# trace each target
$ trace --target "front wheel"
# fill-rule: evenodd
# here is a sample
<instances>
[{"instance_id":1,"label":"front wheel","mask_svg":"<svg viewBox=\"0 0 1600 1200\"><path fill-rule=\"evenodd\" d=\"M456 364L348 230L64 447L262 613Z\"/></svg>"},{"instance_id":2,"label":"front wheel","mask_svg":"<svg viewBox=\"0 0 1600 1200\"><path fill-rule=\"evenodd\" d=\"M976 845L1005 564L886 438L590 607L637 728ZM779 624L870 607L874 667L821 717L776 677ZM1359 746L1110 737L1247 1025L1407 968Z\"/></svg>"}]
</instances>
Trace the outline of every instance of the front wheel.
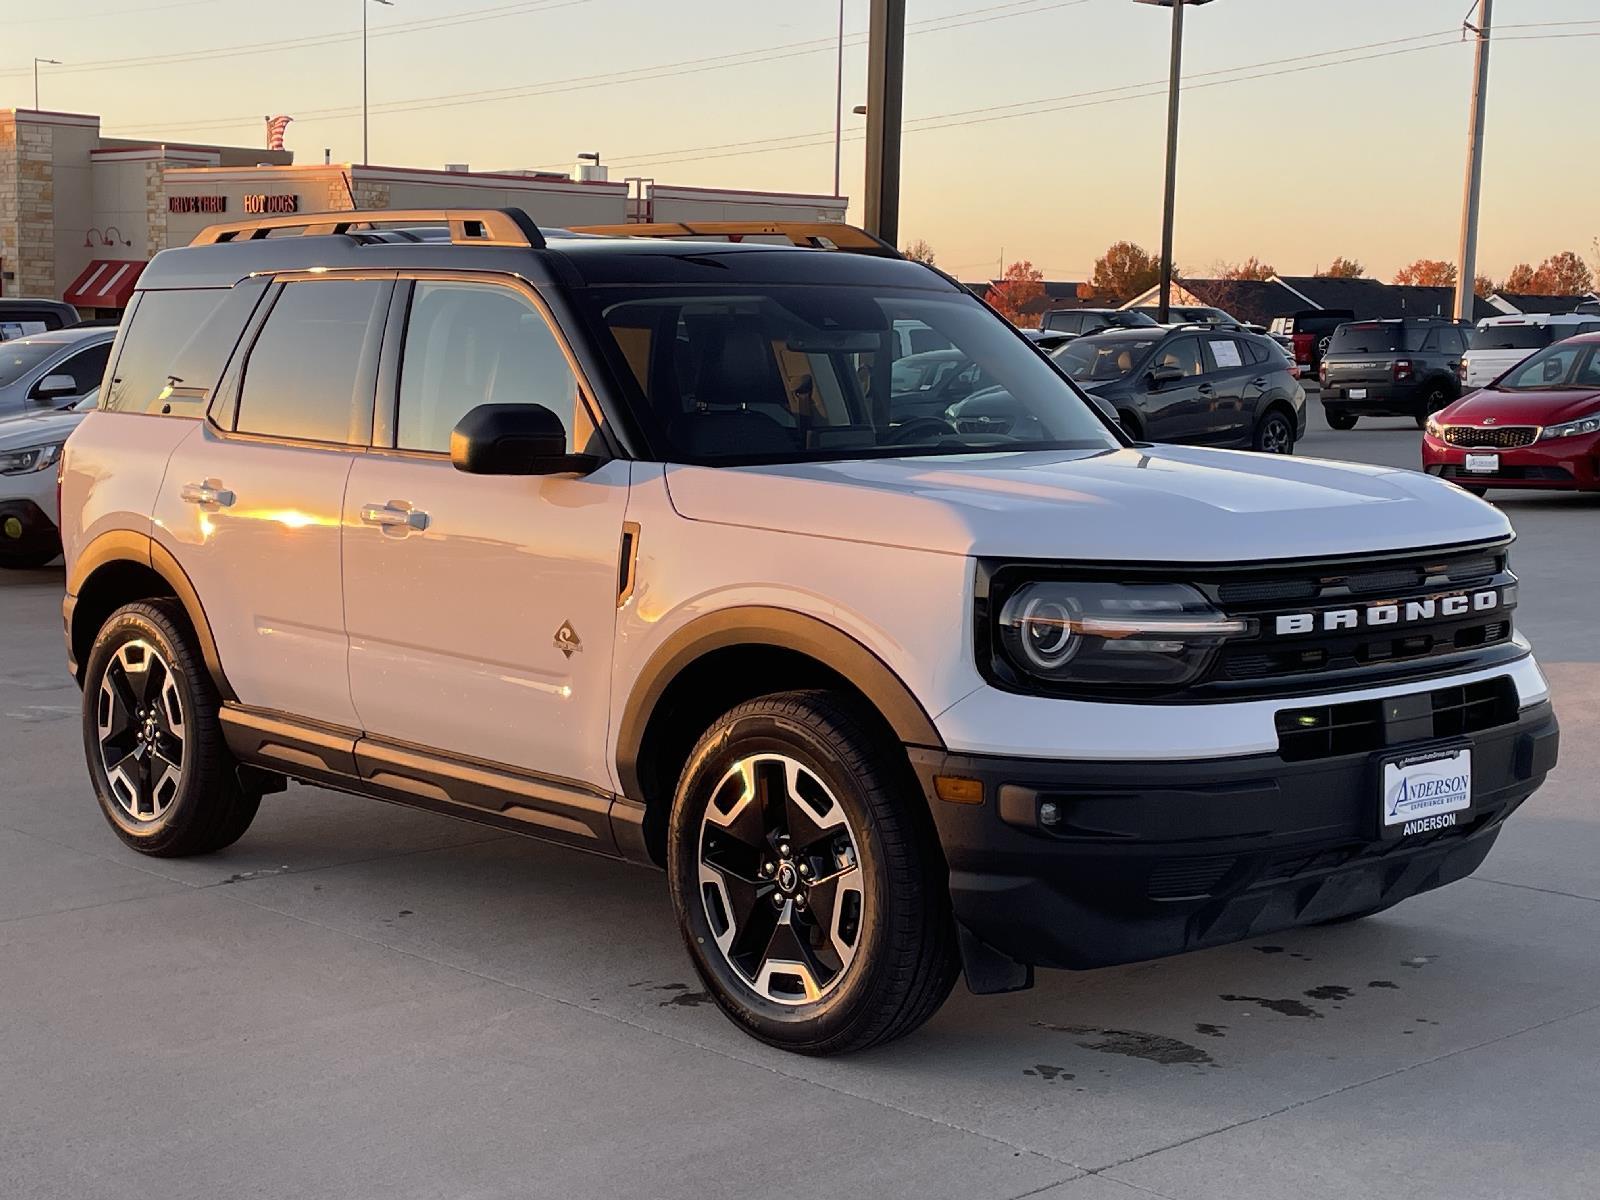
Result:
<instances>
[{"instance_id":1,"label":"front wheel","mask_svg":"<svg viewBox=\"0 0 1600 1200\"><path fill-rule=\"evenodd\" d=\"M1294 422L1280 409L1275 408L1268 411L1258 423L1253 440L1254 449L1261 452L1287 455L1293 453L1295 438Z\"/></svg>"},{"instance_id":2,"label":"front wheel","mask_svg":"<svg viewBox=\"0 0 1600 1200\"><path fill-rule=\"evenodd\" d=\"M1447 386L1437 382L1429 385L1422 402L1422 411L1415 418L1418 429L1425 429L1430 416L1448 406L1455 398Z\"/></svg>"},{"instance_id":3,"label":"front wheel","mask_svg":"<svg viewBox=\"0 0 1600 1200\"><path fill-rule=\"evenodd\" d=\"M113 613L97 634L84 671L83 736L89 770L100 807L116 834L130 847L152 856L173 857L210 853L233 843L245 832L256 814L261 795L244 787L224 743L218 716L219 701L180 608L172 601L157 600L127 605Z\"/></svg>"},{"instance_id":4,"label":"front wheel","mask_svg":"<svg viewBox=\"0 0 1600 1200\"><path fill-rule=\"evenodd\" d=\"M670 820L668 859L670 889L688 951L697 971L726 1015L758 1039L790 1051L820 1055L858 1050L906 1035L927 1020L947 997L960 967L942 860L918 811L912 774L865 716L843 697L823 691L798 691L762 697L737 707L716 721L696 746L682 774Z\"/></svg>"}]
</instances>

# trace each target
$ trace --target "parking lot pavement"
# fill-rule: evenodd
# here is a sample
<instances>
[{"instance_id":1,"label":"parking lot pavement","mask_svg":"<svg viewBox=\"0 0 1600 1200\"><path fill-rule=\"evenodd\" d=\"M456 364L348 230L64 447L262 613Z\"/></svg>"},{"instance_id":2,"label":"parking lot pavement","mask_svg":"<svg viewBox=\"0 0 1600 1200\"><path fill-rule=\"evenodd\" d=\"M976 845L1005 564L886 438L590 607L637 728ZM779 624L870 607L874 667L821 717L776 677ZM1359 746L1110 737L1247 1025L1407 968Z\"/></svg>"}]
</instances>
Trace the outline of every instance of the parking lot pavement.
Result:
<instances>
[{"instance_id":1,"label":"parking lot pavement","mask_svg":"<svg viewBox=\"0 0 1600 1200\"><path fill-rule=\"evenodd\" d=\"M1503 501L1519 530L1520 622L1540 648L1565 726L1562 767L1510 826L1478 875L1362 923L1300 932L1160 962L1078 975L1044 972L1034 992L978 999L959 991L921 1034L850 1060L813 1061L771 1052L738 1034L705 999L679 944L661 877L437 817L302 787L272 799L240 844L210 859L155 862L121 849L97 813L80 764L76 690L61 672L58 570L0 577L0 1196L11 1197L729 1197L789 1190L855 1196L1136 1200L1140 1197L1585 1197L1600 1177L1592 1065L1600 1055L1600 829L1592 782L1600 773L1600 645L1593 636L1600 501L1551 495ZM1334 434L1316 417L1301 453L1414 466L1418 434L1404 423L1379 421Z\"/></svg>"}]
</instances>

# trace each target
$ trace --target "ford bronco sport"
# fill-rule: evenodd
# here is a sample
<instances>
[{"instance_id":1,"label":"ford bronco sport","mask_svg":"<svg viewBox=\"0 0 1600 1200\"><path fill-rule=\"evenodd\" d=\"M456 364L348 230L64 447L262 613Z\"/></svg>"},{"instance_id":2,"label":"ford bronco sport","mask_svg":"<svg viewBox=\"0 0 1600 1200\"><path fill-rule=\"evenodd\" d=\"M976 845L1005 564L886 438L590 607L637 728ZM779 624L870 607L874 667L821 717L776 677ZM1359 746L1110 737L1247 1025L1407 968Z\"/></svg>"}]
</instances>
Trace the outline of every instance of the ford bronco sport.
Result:
<instances>
[{"instance_id":1,"label":"ford bronco sport","mask_svg":"<svg viewBox=\"0 0 1600 1200\"><path fill-rule=\"evenodd\" d=\"M1372 913L1471 873L1556 760L1558 734L1544 679L1514 625L1506 518L1458 488L1415 472L1130 442L1025 338L946 276L840 224L540 230L518 211L307 214L216 227L151 262L121 331L100 403L69 441L61 474L69 589L63 612L93 790L116 835L147 855L215 852L243 835L263 798L294 780L434 810L664 869L689 956L723 1011L757 1038L798 1052L844 1052L906 1034L935 1012L961 971L977 993L1027 987L1036 965L1089 969ZM919 322L967 353L1014 407L1004 432L963 429L937 411L892 418L895 330Z\"/></svg>"}]
</instances>

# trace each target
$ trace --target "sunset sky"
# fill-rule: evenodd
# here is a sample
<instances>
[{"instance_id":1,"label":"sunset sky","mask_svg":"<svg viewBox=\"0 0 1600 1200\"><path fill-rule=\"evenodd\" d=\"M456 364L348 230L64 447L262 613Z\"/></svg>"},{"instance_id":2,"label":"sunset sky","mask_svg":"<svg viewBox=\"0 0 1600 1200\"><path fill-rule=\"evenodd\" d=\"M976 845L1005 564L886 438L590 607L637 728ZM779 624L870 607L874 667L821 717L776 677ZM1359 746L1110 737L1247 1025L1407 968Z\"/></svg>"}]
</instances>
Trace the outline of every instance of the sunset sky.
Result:
<instances>
[{"instance_id":1,"label":"sunset sky","mask_svg":"<svg viewBox=\"0 0 1600 1200\"><path fill-rule=\"evenodd\" d=\"M570 168L577 151L600 150L616 178L637 173L672 183L832 192L836 0L687 0L645 4L630 0L401 0L371 7L372 161L391 165ZM1219 0L1189 11L1176 258L1190 274L1255 254L1285 273L1308 273L1339 254L1357 258L1382 278L1415 257L1455 258L1473 50L1458 34L1470 0ZM1126 237L1156 249L1159 239L1168 13L1126 0L909 0L902 241L926 237L943 265L968 279L993 275L1002 259L1029 258L1052 278L1084 278L1107 243ZM42 107L102 114L106 134L261 145L265 113L294 114L287 141L302 163L360 158L360 0L56 0L49 6L7 0L0 16L0 106L31 106L33 55L65 60L42 68ZM1480 268L1498 278L1518 262L1573 248L1593 262L1600 228L1600 158L1593 122L1600 0L1498 0L1492 64ZM845 194L861 193L861 122L848 109L864 100L867 0L847 0Z\"/></svg>"}]
</instances>

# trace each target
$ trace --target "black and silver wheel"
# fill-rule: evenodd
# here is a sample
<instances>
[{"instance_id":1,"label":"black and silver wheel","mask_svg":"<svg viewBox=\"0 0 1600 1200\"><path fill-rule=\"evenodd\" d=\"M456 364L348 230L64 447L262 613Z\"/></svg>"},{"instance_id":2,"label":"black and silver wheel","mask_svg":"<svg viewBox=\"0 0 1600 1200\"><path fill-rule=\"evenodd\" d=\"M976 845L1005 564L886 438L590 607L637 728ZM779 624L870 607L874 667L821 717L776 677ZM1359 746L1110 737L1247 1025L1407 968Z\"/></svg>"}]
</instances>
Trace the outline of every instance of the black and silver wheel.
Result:
<instances>
[{"instance_id":1,"label":"black and silver wheel","mask_svg":"<svg viewBox=\"0 0 1600 1200\"><path fill-rule=\"evenodd\" d=\"M720 718L692 752L678 788L669 833L669 872L675 905L695 967L724 1012L756 1037L786 1049L822 1055L864 1048L909 1033L935 1012L957 977L958 963L943 867L925 818L918 819L914 780L864 715L830 692L791 692L750 701Z\"/></svg>"},{"instance_id":2,"label":"black and silver wheel","mask_svg":"<svg viewBox=\"0 0 1600 1200\"><path fill-rule=\"evenodd\" d=\"M160 856L192 855L218 850L239 839L254 818L261 796L243 788L222 739L215 690L195 649L181 609L168 600L131 604L112 614L96 637L85 670L83 734L90 773L102 811L122 841L145 853Z\"/></svg>"},{"instance_id":3,"label":"black and silver wheel","mask_svg":"<svg viewBox=\"0 0 1600 1200\"><path fill-rule=\"evenodd\" d=\"M1356 414L1336 409L1325 409L1325 417L1331 429L1338 431L1346 431L1356 428L1358 418Z\"/></svg>"},{"instance_id":4,"label":"black and silver wheel","mask_svg":"<svg viewBox=\"0 0 1600 1200\"><path fill-rule=\"evenodd\" d=\"M1295 440L1295 430L1293 421L1282 409L1274 408L1267 411L1258 423L1254 437L1254 447L1258 452L1278 454L1292 454Z\"/></svg>"}]
</instances>

